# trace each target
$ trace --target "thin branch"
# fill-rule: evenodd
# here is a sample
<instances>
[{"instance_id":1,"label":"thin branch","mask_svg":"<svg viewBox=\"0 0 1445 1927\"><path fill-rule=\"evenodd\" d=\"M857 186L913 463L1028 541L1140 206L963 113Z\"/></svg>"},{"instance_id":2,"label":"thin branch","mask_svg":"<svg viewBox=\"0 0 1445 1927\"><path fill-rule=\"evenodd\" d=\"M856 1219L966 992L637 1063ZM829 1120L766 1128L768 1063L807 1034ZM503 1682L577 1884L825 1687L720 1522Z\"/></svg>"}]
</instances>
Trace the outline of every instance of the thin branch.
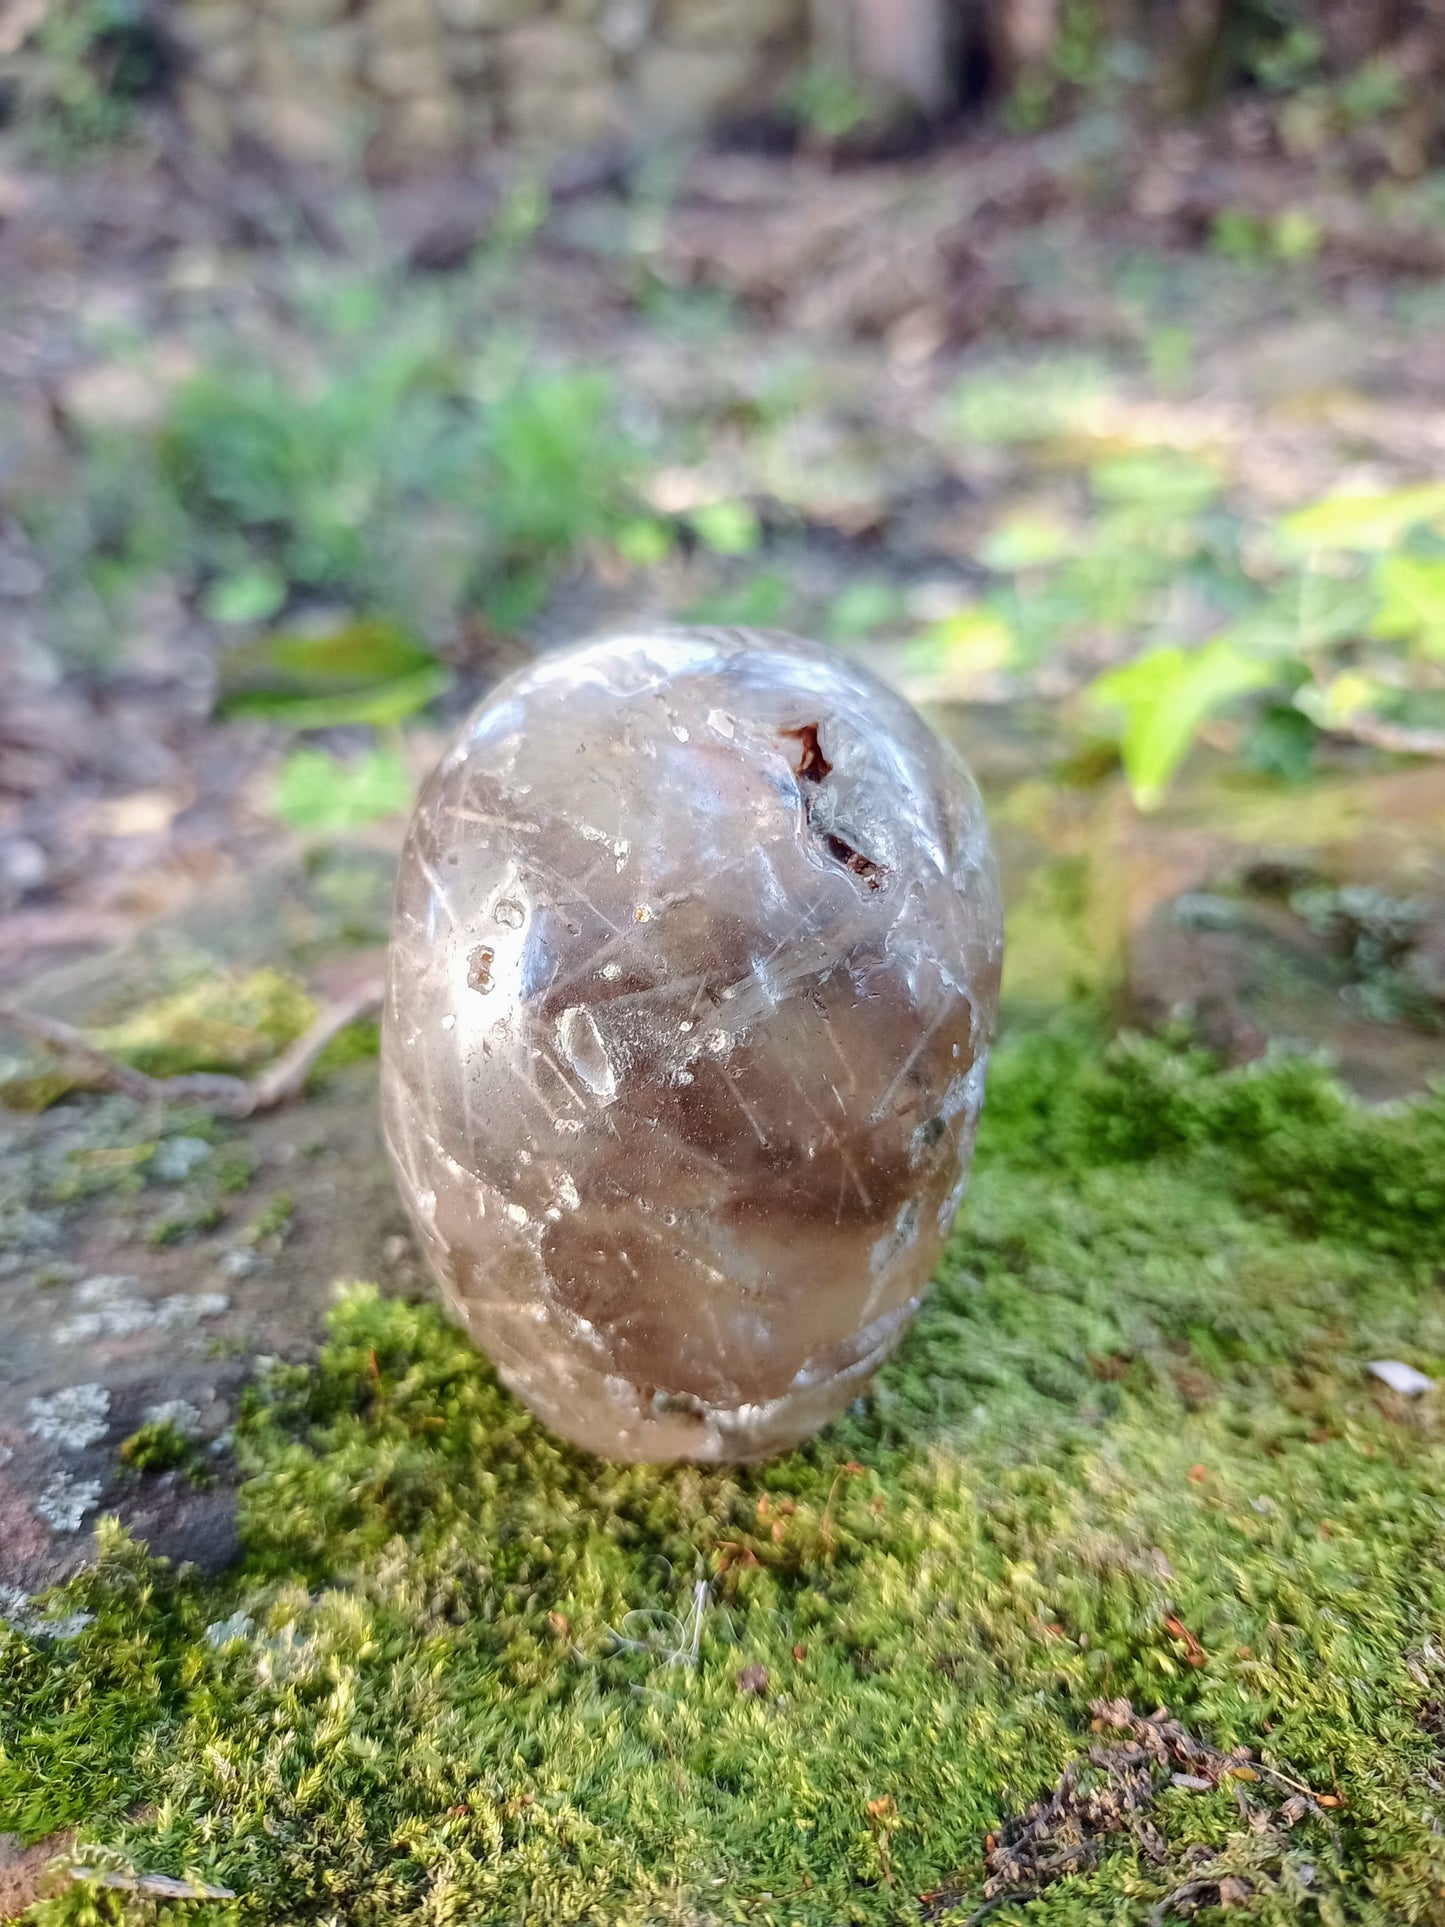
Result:
<instances>
[{"instance_id":1,"label":"thin branch","mask_svg":"<svg viewBox=\"0 0 1445 1927\"><path fill-rule=\"evenodd\" d=\"M0 1004L0 1027L36 1040L84 1065L103 1087L116 1090L141 1102L161 1097L172 1099L204 1099L225 1108L249 1097L250 1087L241 1079L223 1074L193 1073L156 1080L91 1042L82 1032L65 1022L13 1006Z\"/></svg>"},{"instance_id":2,"label":"thin branch","mask_svg":"<svg viewBox=\"0 0 1445 1927\"><path fill-rule=\"evenodd\" d=\"M354 1023L374 1013L381 1006L384 990L383 980L376 977L326 1007L306 1032L270 1068L245 1087L250 1100L245 1115L268 1111L300 1094L311 1068L336 1036Z\"/></svg>"},{"instance_id":3,"label":"thin branch","mask_svg":"<svg viewBox=\"0 0 1445 1927\"><path fill-rule=\"evenodd\" d=\"M1219 1886L1219 1878L1206 1878L1195 1879L1182 1885L1152 1907L1149 1916L1150 1927L1163 1927L1163 1923L1180 1902L1203 1894Z\"/></svg>"},{"instance_id":4,"label":"thin branch","mask_svg":"<svg viewBox=\"0 0 1445 1927\"><path fill-rule=\"evenodd\" d=\"M1027 1889L1016 1889L1003 1892L986 1901L970 1915L964 1923L964 1927L979 1927L981 1923L999 1909L1012 1903L1025 1901L1035 1896Z\"/></svg>"},{"instance_id":5,"label":"thin branch","mask_svg":"<svg viewBox=\"0 0 1445 1927\"><path fill-rule=\"evenodd\" d=\"M1445 759L1445 731L1435 729L1394 724L1360 713L1329 722L1327 727L1331 733L1340 734L1374 747L1393 753Z\"/></svg>"},{"instance_id":6,"label":"thin branch","mask_svg":"<svg viewBox=\"0 0 1445 1927\"><path fill-rule=\"evenodd\" d=\"M63 1021L0 1003L0 1027L34 1039L84 1064L102 1088L116 1090L141 1102L203 1102L228 1117L242 1119L274 1109L298 1095L318 1058L340 1032L379 1008L383 992L382 980L376 978L326 1008L304 1034L268 1069L253 1081L226 1074L196 1072L155 1079L94 1044L84 1033Z\"/></svg>"}]
</instances>

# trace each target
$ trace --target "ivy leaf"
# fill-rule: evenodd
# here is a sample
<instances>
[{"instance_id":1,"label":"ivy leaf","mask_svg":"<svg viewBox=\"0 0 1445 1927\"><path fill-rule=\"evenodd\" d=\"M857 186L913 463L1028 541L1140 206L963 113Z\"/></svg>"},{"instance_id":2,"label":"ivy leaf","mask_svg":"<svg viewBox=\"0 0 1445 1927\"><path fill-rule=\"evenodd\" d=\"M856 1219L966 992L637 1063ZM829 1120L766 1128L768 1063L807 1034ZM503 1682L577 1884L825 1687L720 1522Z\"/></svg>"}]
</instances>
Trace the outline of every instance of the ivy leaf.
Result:
<instances>
[{"instance_id":1,"label":"ivy leaf","mask_svg":"<svg viewBox=\"0 0 1445 1927\"><path fill-rule=\"evenodd\" d=\"M378 620L357 620L320 635L277 633L229 649L221 655L219 713L224 716L263 715L300 730L363 723L382 725L397 722L426 704L446 686L448 673L432 654L395 624Z\"/></svg>"},{"instance_id":2,"label":"ivy leaf","mask_svg":"<svg viewBox=\"0 0 1445 1927\"><path fill-rule=\"evenodd\" d=\"M1201 461L1164 449L1139 449L1095 464L1089 474L1094 493L1101 501L1144 509L1160 520L1197 516L1214 503L1223 491L1219 473Z\"/></svg>"},{"instance_id":3,"label":"ivy leaf","mask_svg":"<svg viewBox=\"0 0 1445 1927\"><path fill-rule=\"evenodd\" d=\"M1155 807L1188 754L1200 726L1220 708L1243 695L1278 681L1275 665L1247 654L1223 637L1194 652L1170 645L1152 649L1128 664L1102 674L1091 686L1091 695L1098 704L1124 712L1121 751L1126 775L1138 806L1145 810Z\"/></svg>"},{"instance_id":4,"label":"ivy leaf","mask_svg":"<svg viewBox=\"0 0 1445 1927\"><path fill-rule=\"evenodd\" d=\"M221 578L207 592L204 603L206 613L218 623L239 625L267 621L283 607L287 596L287 585L279 575L267 570L253 570Z\"/></svg>"},{"instance_id":5,"label":"ivy leaf","mask_svg":"<svg viewBox=\"0 0 1445 1927\"><path fill-rule=\"evenodd\" d=\"M1445 559L1424 559L1404 554L1392 554L1382 558L1375 578L1381 600L1371 626L1371 634L1380 639L1403 641L1417 646L1426 655L1445 658Z\"/></svg>"},{"instance_id":6,"label":"ivy leaf","mask_svg":"<svg viewBox=\"0 0 1445 1927\"><path fill-rule=\"evenodd\" d=\"M988 569L1007 573L1049 566L1078 554L1083 545L1077 532L1070 529L1062 522L1037 513L1006 517L988 536L978 550L978 558Z\"/></svg>"},{"instance_id":7,"label":"ivy leaf","mask_svg":"<svg viewBox=\"0 0 1445 1927\"><path fill-rule=\"evenodd\" d=\"M339 832L401 812L412 801L412 786L402 755L393 747L380 747L359 758L342 760L316 748L301 748L287 758L279 773L272 800L276 814L297 829L328 833Z\"/></svg>"},{"instance_id":8,"label":"ivy leaf","mask_svg":"<svg viewBox=\"0 0 1445 1927\"><path fill-rule=\"evenodd\" d=\"M1339 494L1283 518L1278 528L1287 545L1297 548L1323 548L1366 553L1393 547L1412 529L1445 521L1445 484L1424 484L1373 495Z\"/></svg>"},{"instance_id":9,"label":"ivy leaf","mask_svg":"<svg viewBox=\"0 0 1445 1927\"><path fill-rule=\"evenodd\" d=\"M703 505L692 511L688 519L701 541L715 553L725 556L746 556L757 548L762 533L757 515L746 502L725 500Z\"/></svg>"},{"instance_id":10,"label":"ivy leaf","mask_svg":"<svg viewBox=\"0 0 1445 1927\"><path fill-rule=\"evenodd\" d=\"M1342 578L1307 569L1287 586L1239 616L1217 639L1226 640L1248 655L1296 658L1356 640L1366 633L1377 605L1377 593L1368 582L1352 577Z\"/></svg>"}]
</instances>

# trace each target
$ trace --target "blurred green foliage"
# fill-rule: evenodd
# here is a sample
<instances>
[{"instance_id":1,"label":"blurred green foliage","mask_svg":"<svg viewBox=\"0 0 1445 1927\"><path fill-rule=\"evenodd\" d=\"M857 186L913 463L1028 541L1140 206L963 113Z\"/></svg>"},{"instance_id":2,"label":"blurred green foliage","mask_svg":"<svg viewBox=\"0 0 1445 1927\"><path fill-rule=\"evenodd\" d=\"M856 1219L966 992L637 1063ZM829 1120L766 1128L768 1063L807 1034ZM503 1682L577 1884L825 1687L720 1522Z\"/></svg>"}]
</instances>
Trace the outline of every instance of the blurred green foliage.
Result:
<instances>
[{"instance_id":1,"label":"blurred green foliage","mask_svg":"<svg viewBox=\"0 0 1445 1927\"><path fill-rule=\"evenodd\" d=\"M172 1419L161 1419L147 1422L126 1438L118 1449L121 1462L136 1472L144 1474L176 1470L190 1463L196 1456L192 1442Z\"/></svg>"},{"instance_id":2,"label":"blurred green foliage","mask_svg":"<svg viewBox=\"0 0 1445 1927\"><path fill-rule=\"evenodd\" d=\"M293 827L307 832L338 833L408 809L415 791L402 754L396 745L384 744L351 759L343 759L316 748L297 749L281 764L271 802L276 814Z\"/></svg>"},{"instance_id":3,"label":"blurred green foliage","mask_svg":"<svg viewBox=\"0 0 1445 1927\"><path fill-rule=\"evenodd\" d=\"M25 146L40 160L62 166L79 161L119 141L132 130L137 101L161 81L165 66L164 47L141 0L51 0L37 14L37 24L16 66L18 116Z\"/></svg>"},{"instance_id":4,"label":"blurred green foliage","mask_svg":"<svg viewBox=\"0 0 1445 1927\"><path fill-rule=\"evenodd\" d=\"M243 629L282 619L290 607L338 606L371 628L349 630L352 644L388 628L439 640L469 608L506 627L535 614L556 566L635 528L641 449L620 427L613 383L600 370L549 362L518 340L493 337L476 344L462 298L422 287L388 288L364 281L313 304L304 366L262 353L217 355L169 398L156 430L104 429L86 434L76 489L19 499L16 506L53 578L54 627L68 654L105 661L125 628L128 601L153 573L169 574L213 623Z\"/></svg>"},{"instance_id":5,"label":"blurred green foliage","mask_svg":"<svg viewBox=\"0 0 1445 1927\"><path fill-rule=\"evenodd\" d=\"M1156 117L1190 117L1231 92L1249 92L1273 113L1290 152L1310 152L1363 128L1386 126L1397 116L1440 126L1430 70L1418 64L1419 48L1439 28L1428 7L1365 7L1356 0L1212 0L1188 10L1150 5L1148 0L1063 0L1015 80L1006 113L1013 124L1027 128L1101 105L1142 105Z\"/></svg>"},{"instance_id":6,"label":"blurred green foliage","mask_svg":"<svg viewBox=\"0 0 1445 1927\"><path fill-rule=\"evenodd\" d=\"M351 621L313 633L272 632L222 650L218 663L220 714L263 716L300 729L397 722L425 705L448 683L447 673L434 656L394 622L374 618Z\"/></svg>"},{"instance_id":7,"label":"blurred green foliage","mask_svg":"<svg viewBox=\"0 0 1445 1927\"><path fill-rule=\"evenodd\" d=\"M1237 718L1233 747L1246 767L1287 781L1307 777L1318 731L1349 735L1357 725L1439 729L1445 721L1445 487L1429 482L1371 494L1341 493L1284 516L1264 517L1228 489L1223 468L1201 454L1140 442L1127 397L1101 366L1071 360L1025 371L1006 365L967 378L955 392L946 418L959 439L1026 452L1032 463L1075 481L1007 512L975 550L994 579L974 608L931 626L914 658L926 673L966 672L971 664L1027 676L1048 663L1107 658L1111 666L1088 680L1094 725L1114 717L1127 777L1142 808L1156 806L1203 728L1223 712ZM1096 452L1123 437L1136 443L1118 454ZM990 638L986 664L977 652L983 636Z\"/></svg>"},{"instance_id":8,"label":"blurred green foliage","mask_svg":"<svg viewBox=\"0 0 1445 1927\"><path fill-rule=\"evenodd\" d=\"M330 345L320 377L306 382L268 366L209 372L180 391L157 442L158 512L174 522L201 575L210 582L285 581L292 589L337 593L359 608L390 609L442 558L452 571L457 596L503 605L511 617L537 604L553 561L618 527L635 458L613 423L611 384L596 370L539 367L520 351L470 357L434 323L400 335ZM438 514L453 518L454 552L439 559L430 524Z\"/></svg>"}]
</instances>

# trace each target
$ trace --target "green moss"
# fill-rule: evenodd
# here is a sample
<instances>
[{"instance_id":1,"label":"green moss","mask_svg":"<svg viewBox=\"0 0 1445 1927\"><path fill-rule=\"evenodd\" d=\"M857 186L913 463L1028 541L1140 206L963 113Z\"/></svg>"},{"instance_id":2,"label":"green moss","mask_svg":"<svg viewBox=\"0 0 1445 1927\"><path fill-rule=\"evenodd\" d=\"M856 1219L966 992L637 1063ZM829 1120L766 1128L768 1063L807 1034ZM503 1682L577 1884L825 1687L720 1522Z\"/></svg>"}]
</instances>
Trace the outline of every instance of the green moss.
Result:
<instances>
[{"instance_id":1,"label":"green moss","mask_svg":"<svg viewBox=\"0 0 1445 1927\"><path fill-rule=\"evenodd\" d=\"M188 1463L194 1456L194 1447L184 1432L171 1420L155 1420L144 1424L124 1440L119 1448L119 1456L123 1464L140 1473L153 1473L175 1469Z\"/></svg>"},{"instance_id":2,"label":"green moss","mask_svg":"<svg viewBox=\"0 0 1445 1927\"><path fill-rule=\"evenodd\" d=\"M1362 1109L1309 1065L1219 1075L1196 1052L1132 1040L1103 1048L1080 1026L1020 1040L999 1054L971 1200L916 1329L865 1403L804 1452L745 1471L598 1466L544 1434L435 1310L356 1293L341 1304L315 1367L278 1367L253 1393L238 1433L246 1561L221 1587L147 1560L113 1533L101 1568L63 1590L94 1622L65 1642L0 1635L0 1825L32 1837L65 1824L136 1870L187 1873L237 1889L237 1908L185 1906L201 1922L659 1921L884 1922L967 1919L983 1895L985 1836L1087 1758L1094 1698L1168 1705L1194 1734L1253 1754L1336 1805L1260 1832L1228 1791L1165 1787L1150 1812L1158 1849L1124 1831L1029 1902L1030 1922L1142 1921L1211 1854L1240 1869L1252 1918L1376 1923L1439 1920L1445 1869L1437 1707L1445 1692L1437 1635L1445 1615L1445 1454L1438 1405L1387 1395L1363 1370L1369 1358L1445 1361L1445 1097L1388 1115ZM83 1892L48 1902L37 1921L149 1920L149 1902Z\"/></svg>"},{"instance_id":3,"label":"green moss","mask_svg":"<svg viewBox=\"0 0 1445 1927\"><path fill-rule=\"evenodd\" d=\"M144 1233L145 1242L153 1248L161 1248L182 1242L203 1232L213 1230L223 1221L224 1213L221 1207L211 1202L201 1202L159 1216L148 1224Z\"/></svg>"},{"instance_id":4,"label":"green moss","mask_svg":"<svg viewBox=\"0 0 1445 1927\"><path fill-rule=\"evenodd\" d=\"M213 1071L249 1075L301 1035L316 1016L316 1005L298 983L276 971L264 968L239 977L208 977L152 1002L121 1022L95 1033L99 1046L153 1077L165 1077L193 1071ZM15 1109L41 1109L72 1091L91 1087L84 1069L67 1064L11 1078L0 1089L0 1099Z\"/></svg>"},{"instance_id":5,"label":"green moss","mask_svg":"<svg viewBox=\"0 0 1445 1927\"><path fill-rule=\"evenodd\" d=\"M263 1244L279 1246L283 1241L291 1225L295 1210L294 1197L288 1192L282 1191L274 1195L240 1234L240 1243L254 1246Z\"/></svg>"}]
</instances>

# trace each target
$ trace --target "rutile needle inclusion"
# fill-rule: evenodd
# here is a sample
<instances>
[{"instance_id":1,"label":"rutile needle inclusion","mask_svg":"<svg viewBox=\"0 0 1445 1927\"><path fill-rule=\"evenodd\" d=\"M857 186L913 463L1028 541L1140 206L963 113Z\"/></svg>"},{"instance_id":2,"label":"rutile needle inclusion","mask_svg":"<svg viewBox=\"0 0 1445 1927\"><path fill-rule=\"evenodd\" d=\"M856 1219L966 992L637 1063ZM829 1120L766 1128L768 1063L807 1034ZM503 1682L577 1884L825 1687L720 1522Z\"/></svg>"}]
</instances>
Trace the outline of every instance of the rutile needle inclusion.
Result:
<instances>
[{"instance_id":1,"label":"rutile needle inclusion","mask_svg":"<svg viewBox=\"0 0 1445 1927\"><path fill-rule=\"evenodd\" d=\"M608 636L545 658L499 685L468 719L421 794L399 871L382 1042L384 1126L405 1202L449 1303L509 1386L558 1433L608 1459L744 1460L792 1447L847 1406L897 1342L932 1272L964 1188L980 1112L1003 948L997 879L978 794L968 773L903 699L858 665L808 641L729 630L661 630Z\"/></svg>"}]
</instances>

